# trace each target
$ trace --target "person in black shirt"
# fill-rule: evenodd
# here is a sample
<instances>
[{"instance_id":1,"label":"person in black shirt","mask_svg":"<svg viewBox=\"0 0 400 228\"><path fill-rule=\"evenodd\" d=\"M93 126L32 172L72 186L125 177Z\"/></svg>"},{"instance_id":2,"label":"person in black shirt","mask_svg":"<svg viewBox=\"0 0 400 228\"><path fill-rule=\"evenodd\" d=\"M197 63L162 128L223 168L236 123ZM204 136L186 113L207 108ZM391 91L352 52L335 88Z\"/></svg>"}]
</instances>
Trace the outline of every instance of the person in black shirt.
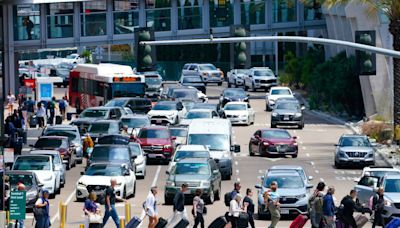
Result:
<instances>
[{"instance_id":1,"label":"person in black shirt","mask_svg":"<svg viewBox=\"0 0 400 228\"><path fill-rule=\"evenodd\" d=\"M342 199L341 204L343 207L342 219L345 225L345 228L349 228L349 226L353 227L357 227L356 221L355 220L353 216L353 213L356 211L363 211L363 210L362 206L355 202L355 201L357 197L357 193L355 190L351 190L349 195L346 196Z\"/></svg>"},{"instance_id":2,"label":"person in black shirt","mask_svg":"<svg viewBox=\"0 0 400 228\"><path fill-rule=\"evenodd\" d=\"M115 207L115 201L117 200L127 202L126 200L116 196L114 188L116 186L117 182L115 178L110 179L111 185L106 190L105 209L105 211L103 219L103 226L106 224L110 216L111 216L115 223L117 228L121 227L120 226L119 221L119 217L117 213L117 211Z\"/></svg>"},{"instance_id":3,"label":"person in black shirt","mask_svg":"<svg viewBox=\"0 0 400 228\"><path fill-rule=\"evenodd\" d=\"M181 219L185 219L188 220L188 217L185 208L185 197L184 193L188 190L188 185L186 184L182 184L180 191L176 192L176 193L173 200L173 215L169 222L168 223L169 225L170 223L173 228L173 225L178 223Z\"/></svg>"},{"instance_id":4,"label":"person in black shirt","mask_svg":"<svg viewBox=\"0 0 400 228\"><path fill-rule=\"evenodd\" d=\"M372 228L374 228L379 225L385 227L385 223L384 219L382 215L384 210L385 203L384 196L384 191L383 187L380 187L377 192L377 193L373 198L373 205L372 209L375 213L374 214L374 219L373 223Z\"/></svg>"},{"instance_id":5,"label":"person in black shirt","mask_svg":"<svg viewBox=\"0 0 400 228\"><path fill-rule=\"evenodd\" d=\"M247 204L247 211L249 218L249 223L251 227L251 228L255 228L254 217L253 219L254 214L255 206L252 199L253 193L251 189L249 187L246 191L246 196L244 198L243 203L246 204Z\"/></svg>"}]
</instances>

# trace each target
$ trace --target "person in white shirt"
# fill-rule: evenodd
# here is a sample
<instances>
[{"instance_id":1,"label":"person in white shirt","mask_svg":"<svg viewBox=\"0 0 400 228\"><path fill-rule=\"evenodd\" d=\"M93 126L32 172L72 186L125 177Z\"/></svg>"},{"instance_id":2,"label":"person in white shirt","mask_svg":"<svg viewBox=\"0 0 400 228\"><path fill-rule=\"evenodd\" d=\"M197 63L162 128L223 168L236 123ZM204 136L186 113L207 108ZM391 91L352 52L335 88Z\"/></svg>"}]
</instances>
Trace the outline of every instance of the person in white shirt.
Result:
<instances>
[{"instance_id":1,"label":"person in white shirt","mask_svg":"<svg viewBox=\"0 0 400 228\"><path fill-rule=\"evenodd\" d=\"M149 217L149 223L148 227L150 228L154 228L158 222L158 217L157 202L156 197L157 191L157 187L155 186L153 187L152 187L146 199L145 204L145 208L146 212Z\"/></svg>"},{"instance_id":2,"label":"person in white shirt","mask_svg":"<svg viewBox=\"0 0 400 228\"><path fill-rule=\"evenodd\" d=\"M16 100L15 96L10 92L12 91L9 91L6 100L7 98L7 102L9 110L9 115L12 115L14 108L14 104Z\"/></svg>"},{"instance_id":3,"label":"person in white shirt","mask_svg":"<svg viewBox=\"0 0 400 228\"><path fill-rule=\"evenodd\" d=\"M236 194L234 198L230 202L229 212L228 214L230 222L231 222L232 228L237 228L237 222L241 211L242 212L246 212L247 210L247 204L242 208L240 204L242 199L242 197L240 194Z\"/></svg>"},{"instance_id":4,"label":"person in white shirt","mask_svg":"<svg viewBox=\"0 0 400 228\"><path fill-rule=\"evenodd\" d=\"M37 119L38 117L39 127L44 127L44 123L46 115L46 111L42 104L42 103L39 102L38 104L38 108L36 114Z\"/></svg>"}]
</instances>

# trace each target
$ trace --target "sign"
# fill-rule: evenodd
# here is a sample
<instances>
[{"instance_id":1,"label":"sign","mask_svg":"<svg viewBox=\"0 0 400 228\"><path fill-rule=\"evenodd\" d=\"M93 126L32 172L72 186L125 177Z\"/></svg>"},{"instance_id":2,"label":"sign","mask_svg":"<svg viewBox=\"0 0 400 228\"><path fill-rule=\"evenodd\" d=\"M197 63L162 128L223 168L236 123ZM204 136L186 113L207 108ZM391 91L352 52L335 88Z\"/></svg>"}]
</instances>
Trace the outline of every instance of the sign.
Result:
<instances>
[{"instance_id":1,"label":"sign","mask_svg":"<svg viewBox=\"0 0 400 228\"><path fill-rule=\"evenodd\" d=\"M24 220L26 216L26 191L11 191L10 194L9 211L11 220Z\"/></svg>"},{"instance_id":2,"label":"sign","mask_svg":"<svg viewBox=\"0 0 400 228\"><path fill-rule=\"evenodd\" d=\"M34 79L24 79L24 84L25 86L30 88L35 89L36 85L35 86L36 82L35 82L36 80Z\"/></svg>"},{"instance_id":3,"label":"sign","mask_svg":"<svg viewBox=\"0 0 400 228\"><path fill-rule=\"evenodd\" d=\"M13 163L14 161L14 148L4 148L4 162L7 163Z\"/></svg>"},{"instance_id":4,"label":"sign","mask_svg":"<svg viewBox=\"0 0 400 228\"><path fill-rule=\"evenodd\" d=\"M39 86L39 100L50 100L52 99L53 91L53 83L40 83Z\"/></svg>"}]
</instances>

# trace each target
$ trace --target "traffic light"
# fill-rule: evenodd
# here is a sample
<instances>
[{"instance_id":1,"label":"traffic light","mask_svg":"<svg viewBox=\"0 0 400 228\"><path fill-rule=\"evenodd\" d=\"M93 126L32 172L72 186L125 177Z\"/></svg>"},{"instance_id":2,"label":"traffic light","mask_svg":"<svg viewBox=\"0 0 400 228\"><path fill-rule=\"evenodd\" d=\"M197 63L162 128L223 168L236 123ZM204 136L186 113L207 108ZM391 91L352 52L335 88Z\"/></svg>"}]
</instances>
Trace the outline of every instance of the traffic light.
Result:
<instances>
[{"instance_id":1,"label":"traffic light","mask_svg":"<svg viewBox=\"0 0 400 228\"><path fill-rule=\"evenodd\" d=\"M361 51L357 50L356 53L356 58L357 70L359 75L376 75L376 54L368 51ZM358 43L372 46L376 46L376 32L373 30L369 31L356 31L355 36L355 42Z\"/></svg>"},{"instance_id":2,"label":"traffic light","mask_svg":"<svg viewBox=\"0 0 400 228\"><path fill-rule=\"evenodd\" d=\"M141 45L140 42L145 41L150 41L154 40L154 30L151 29L146 27L147 28L140 28L135 31L135 39L136 47L135 51L136 55L136 68L138 72L141 72L154 70L155 60L156 62L155 48L156 47L145 44L147 45Z\"/></svg>"},{"instance_id":3,"label":"traffic light","mask_svg":"<svg viewBox=\"0 0 400 228\"><path fill-rule=\"evenodd\" d=\"M233 44L233 48L231 50L233 54L233 60L231 57L231 62L232 62L235 69L242 69L250 67L250 47L249 43L244 42L241 42ZM241 25L232 25L231 28L231 37L244 37L249 36L249 28Z\"/></svg>"}]
</instances>

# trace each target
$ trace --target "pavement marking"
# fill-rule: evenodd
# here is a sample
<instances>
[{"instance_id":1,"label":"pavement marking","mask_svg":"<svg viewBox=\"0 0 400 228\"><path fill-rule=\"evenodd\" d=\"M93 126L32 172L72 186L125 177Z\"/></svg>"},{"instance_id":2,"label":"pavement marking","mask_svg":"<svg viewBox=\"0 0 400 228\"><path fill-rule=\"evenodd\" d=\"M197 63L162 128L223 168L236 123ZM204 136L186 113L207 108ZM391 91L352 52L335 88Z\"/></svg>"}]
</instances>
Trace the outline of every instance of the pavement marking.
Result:
<instances>
[{"instance_id":1,"label":"pavement marking","mask_svg":"<svg viewBox=\"0 0 400 228\"><path fill-rule=\"evenodd\" d=\"M310 163L313 167L315 165L314 162L311 161Z\"/></svg>"},{"instance_id":2,"label":"pavement marking","mask_svg":"<svg viewBox=\"0 0 400 228\"><path fill-rule=\"evenodd\" d=\"M304 146L301 148L304 150L306 150L306 147Z\"/></svg>"},{"instance_id":3,"label":"pavement marking","mask_svg":"<svg viewBox=\"0 0 400 228\"><path fill-rule=\"evenodd\" d=\"M238 166L238 161L235 161L235 165Z\"/></svg>"},{"instance_id":4,"label":"pavement marking","mask_svg":"<svg viewBox=\"0 0 400 228\"><path fill-rule=\"evenodd\" d=\"M303 144L303 142L301 141L298 142L301 144Z\"/></svg>"},{"instance_id":5,"label":"pavement marking","mask_svg":"<svg viewBox=\"0 0 400 228\"><path fill-rule=\"evenodd\" d=\"M37 140L39 138L37 137L27 137L27 140Z\"/></svg>"},{"instance_id":6,"label":"pavement marking","mask_svg":"<svg viewBox=\"0 0 400 228\"><path fill-rule=\"evenodd\" d=\"M324 179L322 178L319 179L321 180L319 181L324 182Z\"/></svg>"},{"instance_id":7,"label":"pavement marking","mask_svg":"<svg viewBox=\"0 0 400 228\"><path fill-rule=\"evenodd\" d=\"M236 182L240 182L240 178L235 179L238 181Z\"/></svg>"},{"instance_id":8,"label":"pavement marking","mask_svg":"<svg viewBox=\"0 0 400 228\"><path fill-rule=\"evenodd\" d=\"M236 169L236 175L239 175L240 171L239 173L239 169Z\"/></svg>"},{"instance_id":9,"label":"pavement marking","mask_svg":"<svg viewBox=\"0 0 400 228\"><path fill-rule=\"evenodd\" d=\"M310 157L310 154L308 153L305 154L307 155L305 156Z\"/></svg>"},{"instance_id":10,"label":"pavement marking","mask_svg":"<svg viewBox=\"0 0 400 228\"><path fill-rule=\"evenodd\" d=\"M269 160L267 161L275 162L280 160L284 158L269 158L263 157L264 160Z\"/></svg>"},{"instance_id":11,"label":"pavement marking","mask_svg":"<svg viewBox=\"0 0 400 228\"><path fill-rule=\"evenodd\" d=\"M316 171L314 172L318 174L320 172L318 170L314 170Z\"/></svg>"},{"instance_id":12,"label":"pavement marking","mask_svg":"<svg viewBox=\"0 0 400 228\"><path fill-rule=\"evenodd\" d=\"M72 199L74 197L75 193L76 190L73 190L70 195L69 195L67 199L64 203L64 204L68 205ZM53 216L51 220L51 223L54 224L55 220L59 218L59 209L58 207L56 215Z\"/></svg>"}]
</instances>

